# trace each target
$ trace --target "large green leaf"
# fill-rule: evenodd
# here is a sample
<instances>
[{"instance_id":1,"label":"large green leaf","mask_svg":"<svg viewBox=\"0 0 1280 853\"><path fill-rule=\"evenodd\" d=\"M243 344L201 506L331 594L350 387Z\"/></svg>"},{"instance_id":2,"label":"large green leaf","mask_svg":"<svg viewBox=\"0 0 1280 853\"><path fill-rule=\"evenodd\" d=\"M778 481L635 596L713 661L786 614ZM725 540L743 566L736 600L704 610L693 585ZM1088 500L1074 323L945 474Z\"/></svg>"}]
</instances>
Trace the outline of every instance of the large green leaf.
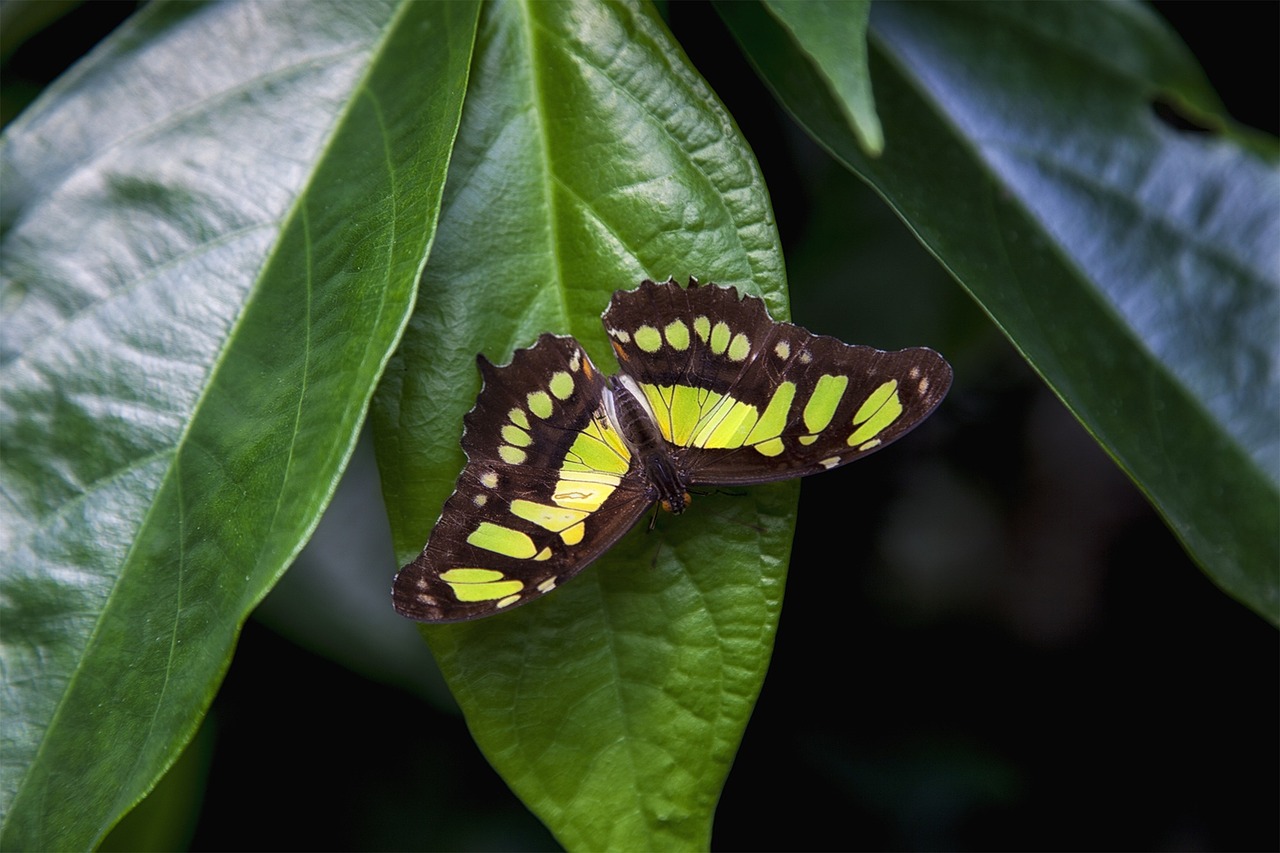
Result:
<instances>
[{"instance_id":1,"label":"large green leaf","mask_svg":"<svg viewBox=\"0 0 1280 853\"><path fill-rule=\"evenodd\" d=\"M4 726L0 748L0 806L6 850L90 847L154 784L192 735L228 664L241 623L303 545L350 454L375 382L407 319L434 227L466 79L477 14L476 5L407 3L151 4L51 89L6 131L0 153L4 333L0 364L0 428L4 432L0 574Z\"/></svg>"},{"instance_id":2,"label":"large green leaf","mask_svg":"<svg viewBox=\"0 0 1280 853\"><path fill-rule=\"evenodd\" d=\"M1280 323L1280 279L1275 260L1280 238L1280 177L1273 160L1256 155L1257 140L1179 132L1157 120L1152 102L1169 102L1202 118L1221 113L1186 49L1145 8L1130 4L884 3L872 13L872 75L886 136L886 155L873 161L861 154L838 97L814 65L831 59L794 48L795 30L785 31L758 4L719 5L722 15L778 97L818 141L875 187L957 279L967 288L1094 436L1148 496L1196 560L1221 587L1273 622L1280 622L1280 567L1276 559L1280 505L1280 356L1274 338Z\"/></svg>"},{"instance_id":3,"label":"large green leaf","mask_svg":"<svg viewBox=\"0 0 1280 853\"><path fill-rule=\"evenodd\" d=\"M374 401L375 438L397 550L406 562L421 549L464 461L459 445L463 415L476 401L478 351L500 364L543 331L577 335L603 370L615 369L599 318L612 292L650 278L693 275L764 294L776 316L785 315L782 260L765 188L753 157L722 108L651 10L589 1L569 4L495 3L485 7L458 145L451 163L438 237L409 329ZM654 532L639 528L584 574L535 604L473 623L423 628L478 743L496 769L567 847L578 849L706 848L714 807L770 659L789 550L796 489L789 485L749 490L748 495L698 497L684 517L658 519Z\"/></svg>"}]
</instances>

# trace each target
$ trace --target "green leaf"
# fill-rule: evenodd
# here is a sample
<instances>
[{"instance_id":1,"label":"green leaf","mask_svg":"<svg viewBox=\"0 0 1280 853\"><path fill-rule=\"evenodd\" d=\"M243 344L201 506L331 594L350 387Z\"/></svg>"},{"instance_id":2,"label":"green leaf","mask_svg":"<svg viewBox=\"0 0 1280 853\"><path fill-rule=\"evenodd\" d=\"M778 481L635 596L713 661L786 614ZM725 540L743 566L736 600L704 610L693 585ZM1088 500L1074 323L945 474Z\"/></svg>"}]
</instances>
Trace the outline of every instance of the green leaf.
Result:
<instances>
[{"instance_id":1,"label":"green leaf","mask_svg":"<svg viewBox=\"0 0 1280 853\"><path fill-rule=\"evenodd\" d=\"M791 34L799 51L809 59L816 74L825 81L845 115L848 125L867 154L877 156L883 149L883 133L875 108L868 63L866 34L871 5L870 0L808 0L804 2L765 0L765 7Z\"/></svg>"},{"instance_id":2,"label":"green leaf","mask_svg":"<svg viewBox=\"0 0 1280 853\"><path fill-rule=\"evenodd\" d=\"M717 7L778 97L818 141L876 188L955 277L968 289L1078 418L1146 494L1195 559L1222 588L1273 622L1280 623L1280 567L1275 559L1280 515L1280 363L1275 341L1280 309L1275 247L1280 244L1280 177L1273 157L1264 158L1234 136L1182 134L1158 121L1154 101L1179 103L1200 116L1221 111L1186 49L1143 7L1127 4L885 3L872 14L873 76L886 136L886 155L873 161L863 156L839 106L785 34L758 5L742 3Z\"/></svg>"},{"instance_id":3,"label":"green leaf","mask_svg":"<svg viewBox=\"0 0 1280 853\"><path fill-rule=\"evenodd\" d=\"M240 626L309 536L351 451L371 392L408 316L435 223L474 38L474 4L150 4L54 86L4 133L0 156L4 193L0 222L0 300L6 315L0 361L0 425L6 444L0 463L0 623L5 721L0 749L0 807L4 849L89 848L150 789L192 736L229 662Z\"/></svg>"},{"instance_id":4,"label":"green leaf","mask_svg":"<svg viewBox=\"0 0 1280 853\"><path fill-rule=\"evenodd\" d=\"M477 352L501 364L544 331L576 335L602 370L615 369L599 317L614 290L634 287L641 279L694 276L764 294L776 316L785 316L783 264L765 188L753 157L723 109L648 7L511 2L485 6L463 121L449 175L438 236L410 326L374 402L375 441L397 550L404 562L419 553L464 461L459 444L462 420L478 393ZM767 667L777 621L794 519L795 485L698 498L685 516L659 518L652 533L642 525L582 575L537 603L477 622L423 628L480 748L521 798L569 849L688 849L708 846L713 810Z\"/></svg>"}]
</instances>

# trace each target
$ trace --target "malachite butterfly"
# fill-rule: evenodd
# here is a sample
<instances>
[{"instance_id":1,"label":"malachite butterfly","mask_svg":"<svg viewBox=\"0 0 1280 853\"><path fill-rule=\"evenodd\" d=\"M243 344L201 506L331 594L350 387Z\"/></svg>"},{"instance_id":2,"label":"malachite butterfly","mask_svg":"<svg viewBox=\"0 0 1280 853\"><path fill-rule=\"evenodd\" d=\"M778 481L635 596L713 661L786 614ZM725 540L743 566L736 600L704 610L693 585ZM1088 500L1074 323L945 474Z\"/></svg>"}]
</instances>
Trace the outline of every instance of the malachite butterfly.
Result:
<instances>
[{"instance_id":1,"label":"malachite butterfly","mask_svg":"<svg viewBox=\"0 0 1280 853\"><path fill-rule=\"evenodd\" d=\"M844 343L771 318L762 299L691 278L688 289L671 280L615 293L602 319L621 369L614 377L604 377L575 338L546 333L500 368L478 357L483 384L474 408L466 415L462 445L468 460L422 554L398 573L393 584L394 607L404 616L426 622L463 621L500 613L543 596L576 575L614 544L657 502L677 515L686 508L691 487L740 486L804 476L842 466L890 444L920 423L937 407L950 386L953 371L941 356L927 347L888 352Z\"/></svg>"}]
</instances>

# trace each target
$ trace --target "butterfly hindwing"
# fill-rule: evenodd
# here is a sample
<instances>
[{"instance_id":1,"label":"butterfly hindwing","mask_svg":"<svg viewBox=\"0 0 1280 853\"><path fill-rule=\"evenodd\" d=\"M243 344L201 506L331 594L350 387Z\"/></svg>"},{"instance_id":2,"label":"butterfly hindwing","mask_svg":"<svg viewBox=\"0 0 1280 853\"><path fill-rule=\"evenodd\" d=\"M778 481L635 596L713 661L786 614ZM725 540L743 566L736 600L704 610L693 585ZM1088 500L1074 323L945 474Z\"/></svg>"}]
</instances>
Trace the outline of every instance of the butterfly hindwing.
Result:
<instances>
[{"instance_id":1,"label":"butterfly hindwing","mask_svg":"<svg viewBox=\"0 0 1280 853\"><path fill-rule=\"evenodd\" d=\"M773 321L759 297L740 298L735 288L711 285L682 288L672 280L661 285L646 281L638 289L617 293L602 317L623 370L637 382L692 484L722 485L758 483L812 474L842 465L888 444L922 421L940 402L950 385L951 367L935 352L925 348L886 352L813 334L796 325Z\"/></svg>"},{"instance_id":2,"label":"butterfly hindwing","mask_svg":"<svg viewBox=\"0 0 1280 853\"><path fill-rule=\"evenodd\" d=\"M509 365L498 367L479 359L484 383L475 407L466 417L462 445L469 459L423 553L397 575L392 588L396 609L404 615L424 621L445 622L476 618L532 600L570 578L622 536L649 505L643 483L636 480L629 451L603 413L605 381L574 338L543 334L532 348L517 351Z\"/></svg>"}]
</instances>

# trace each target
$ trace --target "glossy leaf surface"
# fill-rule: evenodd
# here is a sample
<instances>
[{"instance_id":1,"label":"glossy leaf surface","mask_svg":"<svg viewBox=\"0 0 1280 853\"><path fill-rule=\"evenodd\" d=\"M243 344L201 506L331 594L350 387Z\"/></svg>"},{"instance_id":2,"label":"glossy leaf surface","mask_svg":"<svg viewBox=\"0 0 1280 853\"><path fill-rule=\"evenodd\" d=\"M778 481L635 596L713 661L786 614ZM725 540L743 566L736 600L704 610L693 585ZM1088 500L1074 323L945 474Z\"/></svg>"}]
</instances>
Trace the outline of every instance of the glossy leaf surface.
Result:
<instances>
[{"instance_id":1,"label":"glossy leaf surface","mask_svg":"<svg viewBox=\"0 0 1280 853\"><path fill-rule=\"evenodd\" d=\"M0 354L0 428L5 438L0 539L4 724L0 756L1 842L6 849L90 848L149 789L191 738L227 666L242 622L303 546L349 455L375 382L403 327L431 238L466 78L477 10L473 4L158 4L143 10L44 94L5 134L0 145L3 344Z\"/></svg>"},{"instance_id":2,"label":"glossy leaf surface","mask_svg":"<svg viewBox=\"0 0 1280 853\"><path fill-rule=\"evenodd\" d=\"M785 316L782 263L767 196L754 160L730 120L650 10L585 2L572 4L498 3L486 6L458 146L451 164L439 234L408 332L375 400L375 437L398 553L406 562L420 551L464 461L459 443L462 418L478 392L477 352L500 364L545 331L577 336L604 372L617 369L599 320L612 292L651 278L696 276L763 294L777 317ZM712 813L770 659L793 523L795 485L696 498L685 516L659 518L652 533L643 524L576 579L526 607L475 622L423 628L481 749L521 798L569 849L688 849L708 846Z\"/></svg>"}]
</instances>

